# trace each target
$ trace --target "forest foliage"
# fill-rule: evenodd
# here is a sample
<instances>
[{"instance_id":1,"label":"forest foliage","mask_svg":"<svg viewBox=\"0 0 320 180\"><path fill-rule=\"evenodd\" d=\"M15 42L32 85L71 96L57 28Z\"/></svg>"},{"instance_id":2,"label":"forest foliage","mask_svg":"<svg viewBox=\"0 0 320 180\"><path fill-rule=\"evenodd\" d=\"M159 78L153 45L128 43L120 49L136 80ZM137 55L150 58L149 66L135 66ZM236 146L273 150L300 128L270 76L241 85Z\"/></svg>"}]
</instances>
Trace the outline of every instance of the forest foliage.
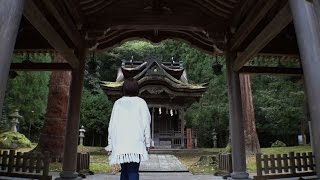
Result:
<instances>
[{"instance_id":1,"label":"forest foliage","mask_svg":"<svg viewBox=\"0 0 320 180\"><path fill-rule=\"evenodd\" d=\"M119 47L102 52L91 53L87 56L84 87L82 98L80 121L87 131L85 141L86 145L105 145L107 133L108 123L112 107L112 103L108 99L99 86L100 80L115 81L117 72L122 60L142 60L150 58L157 58L163 61L182 61L190 83L208 83L208 90L200 100L187 109L185 117L188 127L192 127L197 134L199 147L212 147L212 131L215 130L218 134L218 146L222 147L226 145L229 134L229 124L227 86L225 70L225 62L223 56L211 56L191 47L187 44L172 40L167 40L157 44L153 44L143 41L131 41L123 44ZM301 77L295 78L282 76L260 75L251 75L257 131L261 146L270 146L273 141L280 140L289 145L297 144L296 137L302 130L307 132L303 85ZM36 141L39 137L46 108L49 78L50 72L18 72L18 76L9 80L5 103L4 114L0 124L0 131L8 130L8 114L16 109L20 109L20 114L24 117L19 126L19 131L28 136L30 131L32 141ZM279 61L272 59L259 61L254 60L249 63L256 65L279 66ZM36 55L31 58L35 61L41 61L50 62L52 57L48 55ZM222 72L213 72L212 65L217 63L222 65ZM13 61L20 62L26 59L26 55L14 57ZM281 66L296 66L298 62L287 62Z\"/></svg>"}]
</instances>

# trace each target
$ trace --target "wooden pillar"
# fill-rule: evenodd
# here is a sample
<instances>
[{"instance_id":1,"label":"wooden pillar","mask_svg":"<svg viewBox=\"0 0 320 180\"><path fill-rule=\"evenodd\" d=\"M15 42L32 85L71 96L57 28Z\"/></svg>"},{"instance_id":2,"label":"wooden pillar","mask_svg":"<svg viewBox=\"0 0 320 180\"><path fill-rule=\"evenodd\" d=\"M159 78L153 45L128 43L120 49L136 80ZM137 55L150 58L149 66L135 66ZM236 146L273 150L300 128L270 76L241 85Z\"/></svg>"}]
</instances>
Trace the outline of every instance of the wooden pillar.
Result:
<instances>
[{"instance_id":1,"label":"wooden pillar","mask_svg":"<svg viewBox=\"0 0 320 180\"><path fill-rule=\"evenodd\" d=\"M154 147L154 117L155 109L153 106L152 110L152 114L151 119L152 117L151 121L152 119L152 131L151 135L152 135L151 139L152 139L151 143L151 147Z\"/></svg>"},{"instance_id":2,"label":"wooden pillar","mask_svg":"<svg viewBox=\"0 0 320 180\"><path fill-rule=\"evenodd\" d=\"M314 146L314 151L316 166L316 172L318 177L320 177L320 113L320 80L319 82L320 72L319 70L320 66L320 33L319 18L317 14L320 10L318 5L313 3L317 1L297 0L289 0L290 6L292 13L295 29L297 39L299 47L300 54L304 75L304 80L306 87L312 130L312 135Z\"/></svg>"},{"instance_id":3,"label":"wooden pillar","mask_svg":"<svg viewBox=\"0 0 320 180\"><path fill-rule=\"evenodd\" d=\"M181 125L180 123L181 127L181 148L185 148L185 144L184 139L185 139L184 132L185 123L183 122L185 122L184 117L184 112L183 107L180 111L179 115L180 119L179 117L180 121Z\"/></svg>"},{"instance_id":4,"label":"wooden pillar","mask_svg":"<svg viewBox=\"0 0 320 180\"><path fill-rule=\"evenodd\" d=\"M85 52L82 52L81 56L79 57L80 61L80 68L72 70L72 77L70 89L69 103L68 112L68 118L66 127L66 131L64 149L64 154L62 171L58 180L83 179L79 177L76 171L77 161L77 152L79 132L80 114L80 109L82 90L83 86L84 72L84 64Z\"/></svg>"},{"instance_id":5,"label":"wooden pillar","mask_svg":"<svg viewBox=\"0 0 320 180\"><path fill-rule=\"evenodd\" d=\"M249 175L246 171L246 159L245 148L244 133L243 122L242 105L240 88L239 73L232 70L232 64L236 58L236 53L227 52L226 57L227 69L228 85L229 107L230 128L232 152L232 163L233 171L231 175L231 179L249 179Z\"/></svg>"},{"instance_id":6,"label":"wooden pillar","mask_svg":"<svg viewBox=\"0 0 320 180\"><path fill-rule=\"evenodd\" d=\"M186 130L187 138L187 148L188 150L192 150L193 148L192 133L192 129L191 128L187 128Z\"/></svg>"},{"instance_id":7,"label":"wooden pillar","mask_svg":"<svg viewBox=\"0 0 320 180\"><path fill-rule=\"evenodd\" d=\"M5 94L8 76L10 68L11 60L12 55L16 39L23 10L24 4L24 0L2 0L0 3L0 119L2 116L2 109L4 101Z\"/></svg>"}]
</instances>

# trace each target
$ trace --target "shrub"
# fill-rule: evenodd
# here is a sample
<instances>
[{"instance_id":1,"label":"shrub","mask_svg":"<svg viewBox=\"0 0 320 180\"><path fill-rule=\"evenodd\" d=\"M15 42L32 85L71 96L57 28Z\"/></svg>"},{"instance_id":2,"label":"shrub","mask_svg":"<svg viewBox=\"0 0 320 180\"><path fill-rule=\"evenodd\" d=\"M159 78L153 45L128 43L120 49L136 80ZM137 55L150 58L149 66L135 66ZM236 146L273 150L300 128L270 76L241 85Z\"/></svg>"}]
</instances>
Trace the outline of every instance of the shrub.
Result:
<instances>
[{"instance_id":1,"label":"shrub","mask_svg":"<svg viewBox=\"0 0 320 180\"><path fill-rule=\"evenodd\" d=\"M18 132L5 132L0 134L0 148L3 149L14 149L27 147L31 147L31 143L29 139L27 138L22 134Z\"/></svg>"}]
</instances>

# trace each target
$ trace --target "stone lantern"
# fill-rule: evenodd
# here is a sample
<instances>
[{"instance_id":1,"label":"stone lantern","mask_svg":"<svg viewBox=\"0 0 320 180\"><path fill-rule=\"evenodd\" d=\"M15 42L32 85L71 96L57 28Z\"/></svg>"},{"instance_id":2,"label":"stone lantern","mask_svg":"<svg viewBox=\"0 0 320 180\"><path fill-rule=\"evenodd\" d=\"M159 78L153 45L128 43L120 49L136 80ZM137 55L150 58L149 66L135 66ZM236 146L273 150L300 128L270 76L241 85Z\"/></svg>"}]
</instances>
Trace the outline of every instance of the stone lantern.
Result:
<instances>
[{"instance_id":1,"label":"stone lantern","mask_svg":"<svg viewBox=\"0 0 320 180\"><path fill-rule=\"evenodd\" d=\"M217 134L215 130L215 128L212 133L213 143L213 147L216 148L217 148Z\"/></svg>"},{"instance_id":2,"label":"stone lantern","mask_svg":"<svg viewBox=\"0 0 320 180\"><path fill-rule=\"evenodd\" d=\"M19 112L17 108L14 113L10 114L9 116L11 120L10 123L11 121L11 131L13 132L17 132L17 124L19 124L19 119L23 118L21 117L23 116L19 115Z\"/></svg>"},{"instance_id":3,"label":"stone lantern","mask_svg":"<svg viewBox=\"0 0 320 180\"><path fill-rule=\"evenodd\" d=\"M81 129L79 129L80 134L79 135L80 141L80 145L83 146L83 140L85 136L84 134L86 131L84 128L84 126L81 126Z\"/></svg>"}]
</instances>

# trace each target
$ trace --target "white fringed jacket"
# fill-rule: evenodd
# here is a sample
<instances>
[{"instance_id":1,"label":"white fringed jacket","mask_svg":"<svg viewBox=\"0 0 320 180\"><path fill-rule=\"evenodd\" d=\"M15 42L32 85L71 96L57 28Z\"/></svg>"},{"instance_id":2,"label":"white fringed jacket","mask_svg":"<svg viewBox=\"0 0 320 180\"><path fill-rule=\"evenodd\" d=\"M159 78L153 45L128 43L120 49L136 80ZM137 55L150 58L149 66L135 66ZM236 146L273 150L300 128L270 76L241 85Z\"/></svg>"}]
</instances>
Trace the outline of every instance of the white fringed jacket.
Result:
<instances>
[{"instance_id":1,"label":"white fringed jacket","mask_svg":"<svg viewBox=\"0 0 320 180\"><path fill-rule=\"evenodd\" d=\"M148 153L145 147L150 147L150 124L151 120L150 113L148 107L146 103L142 98L135 96L134 97L124 96L116 101L113 108L109 124L108 133L109 131L108 140L108 145L105 149L112 152L109 158L109 165L118 164L132 162L138 162L148 160Z\"/></svg>"}]
</instances>

